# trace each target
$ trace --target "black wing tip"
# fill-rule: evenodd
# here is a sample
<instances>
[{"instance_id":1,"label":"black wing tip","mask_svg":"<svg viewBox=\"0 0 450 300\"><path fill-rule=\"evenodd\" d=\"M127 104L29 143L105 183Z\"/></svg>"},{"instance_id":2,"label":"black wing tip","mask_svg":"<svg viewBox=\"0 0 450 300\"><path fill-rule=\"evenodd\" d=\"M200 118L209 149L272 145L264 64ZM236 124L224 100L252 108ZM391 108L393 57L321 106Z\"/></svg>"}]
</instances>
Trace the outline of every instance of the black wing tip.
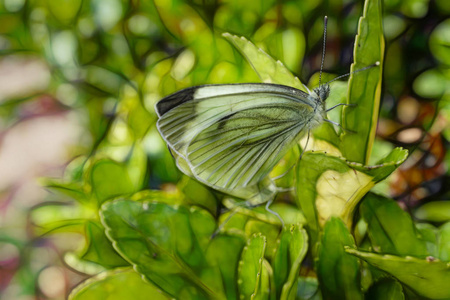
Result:
<instances>
[{"instance_id":1,"label":"black wing tip","mask_svg":"<svg viewBox=\"0 0 450 300\"><path fill-rule=\"evenodd\" d=\"M178 91L172 94L167 96L161 100L156 104L155 108L159 116L162 116L170 110L186 102L194 99L194 96L197 90L203 88L213 86L228 86L233 85L237 86L241 85L268 86L272 86L282 88L286 94L287 93L296 95L299 93L304 93L304 92L296 88L279 84L267 83L236 83L232 84L225 84L205 85L201 85L188 88ZM298 92L292 92L296 90Z\"/></svg>"},{"instance_id":2,"label":"black wing tip","mask_svg":"<svg viewBox=\"0 0 450 300\"><path fill-rule=\"evenodd\" d=\"M193 99L194 99L194 95L198 87L190 87L192 88L187 88L179 91L167 96L161 100L156 104L156 109L159 116L161 116L168 112L170 110L184 103Z\"/></svg>"}]
</instances>

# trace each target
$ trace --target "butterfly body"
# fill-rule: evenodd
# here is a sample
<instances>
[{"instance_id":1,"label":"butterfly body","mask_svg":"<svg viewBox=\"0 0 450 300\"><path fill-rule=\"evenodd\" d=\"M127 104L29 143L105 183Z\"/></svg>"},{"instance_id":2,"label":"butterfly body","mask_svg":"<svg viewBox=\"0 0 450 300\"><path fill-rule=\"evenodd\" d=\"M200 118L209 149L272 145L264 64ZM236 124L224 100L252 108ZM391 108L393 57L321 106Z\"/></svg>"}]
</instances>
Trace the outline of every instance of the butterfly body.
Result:
<instances>
[{"instance_id":1,"label":"butterfly body","mask_svg":"<svg viewBox=\"0 0 450 300\"><path fill-rule=\"evenodd\" d=\"M175 155L179 169L186 174L215 189L238 197L247 198L258 192L258 186L267 176L272 169L287 152L302 136L305 132L322 124L326 117L325 101L329 94L329 85L323 85L309 93L287 86L272 84L249 83L243 84L209 85L188 88L177 92L162 99L154 106L159 117L157 128Z\"/></svg>"}]
</instances>

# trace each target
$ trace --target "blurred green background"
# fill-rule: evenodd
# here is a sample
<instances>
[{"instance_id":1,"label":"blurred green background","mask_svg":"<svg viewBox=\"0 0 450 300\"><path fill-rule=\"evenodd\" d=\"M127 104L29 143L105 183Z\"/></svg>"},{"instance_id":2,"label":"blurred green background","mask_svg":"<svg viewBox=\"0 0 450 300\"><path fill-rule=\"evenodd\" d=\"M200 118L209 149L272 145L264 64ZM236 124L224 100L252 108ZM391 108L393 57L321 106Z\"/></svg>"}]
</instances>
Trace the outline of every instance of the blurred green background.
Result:
<instances>
[{"instance_id":1,"label":"blurred green background","mask_svg":"<svg viewBox=\"0 0 450 300\"><path fill-rule=\"evenodd\" d=\"M325 71L335 75L347 73L352 60L354 38L364 2L339 0L289 1L268 1L156 0L152 1L90 0L3 0L0 5L0 285L1 299L63 299L86 275L74 270L70 253L86 246L79 219L96 213L96 208L67 209L58 201L67 196L48 192L42 188L41 176L62 177L73 182L84 180L80 170L90 156L117 160L116 168L127 168L129 176L117 178L123 173L102 173L100 166L96 169L103 178L114 178L124 185L104 188L90 179L100 200L125 192L132 193L146 188L174 191L182 178L155 127L156 117L153 107L159 99L181 88L208 83L258 82L259 78L243 58L221 35L226 32L245 37L282 62L306 84L320 67L324 15L329 17ZM386 48L378 138L373 156L384 152L383 147L401 146L410 150L410 157L378 190L394 198L417 218L430 219L429 212L423 209L423 203L450 199L449 155L450 125L450 2L446 0L385 0L383 20ZM65 230L59 234L41 236L46 218L60 219ZM39 214L39 208L57 202L61 209ZM116 266L121 258L111 258Z\"/></svg>"}]
</instances>

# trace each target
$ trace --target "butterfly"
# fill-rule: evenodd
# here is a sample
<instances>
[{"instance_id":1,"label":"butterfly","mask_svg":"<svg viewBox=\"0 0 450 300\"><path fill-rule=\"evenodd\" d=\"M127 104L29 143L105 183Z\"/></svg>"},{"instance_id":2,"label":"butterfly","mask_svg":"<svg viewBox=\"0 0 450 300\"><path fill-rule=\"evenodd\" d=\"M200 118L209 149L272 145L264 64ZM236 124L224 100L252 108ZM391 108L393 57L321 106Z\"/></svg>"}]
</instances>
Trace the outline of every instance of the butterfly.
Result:
<instances>
[{"instance_id":1,"label":"butterfly","mask_svg":"<svg viewBox=\"0 0 450 300\"><path fill-rule=\"evenodd\" d=\"M242 198L248 198L258 192L258 186L281 159L306 133L322 124L326 119L326 100L331 92L328 84L322 85L308 93L289 86L263 83L246 83L244 84L229 84L196 86L179 91L164 98L156 104L155 109L158 115L157 128L176 158L178 168L184 173L217 190Z\"/></svg>"}]
</instances>

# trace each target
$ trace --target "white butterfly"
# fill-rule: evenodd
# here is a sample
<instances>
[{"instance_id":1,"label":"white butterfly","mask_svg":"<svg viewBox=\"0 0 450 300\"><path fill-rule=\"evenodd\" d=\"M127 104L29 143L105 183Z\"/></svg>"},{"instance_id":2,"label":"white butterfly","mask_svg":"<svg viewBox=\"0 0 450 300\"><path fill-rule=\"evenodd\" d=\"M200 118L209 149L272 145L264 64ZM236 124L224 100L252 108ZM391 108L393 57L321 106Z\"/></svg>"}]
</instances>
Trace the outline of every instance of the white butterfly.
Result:
<instances>
[{"instance_id":1,"label":"white butterfly","mask_svg":"<svg viewBox=\"0 0 450 300\"><path fill-rule=\"evenodd\" d=\"M330 91L329 85L325 84L307 93L288 86L258 83L247 83L245 84L207 85L187 88L166 97L157 103L155 109L159 118L157 125L159 132L176 156L178 168L184 173L217 190L243 198L249 198L259 191L259 183L264 181L268 174L292 146L308 131L327 121L325 103Z\"/></svg>"}]
</instances>

